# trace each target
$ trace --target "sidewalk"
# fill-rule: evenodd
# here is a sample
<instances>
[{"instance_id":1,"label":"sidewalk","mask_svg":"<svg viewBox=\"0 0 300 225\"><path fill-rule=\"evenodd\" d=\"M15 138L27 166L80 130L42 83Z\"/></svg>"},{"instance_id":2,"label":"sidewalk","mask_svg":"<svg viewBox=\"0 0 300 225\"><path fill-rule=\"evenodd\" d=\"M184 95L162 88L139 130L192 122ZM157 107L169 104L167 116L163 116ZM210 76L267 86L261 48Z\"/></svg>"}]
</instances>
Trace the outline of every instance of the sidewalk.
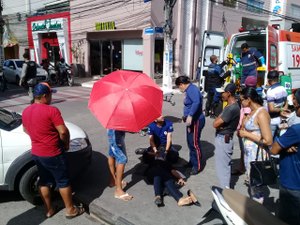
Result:
<instances>
[{"instance_id":1,"label":"sidewalk","mask_svg":"<svg viewBox=\"0 0 300 225\"><path fill-rule=\"evenodd\" d=\"M178 207L176 201L169 196L164 197L165 207L158 208L153 202L154 198L153 187L146 182L143 175L146 167L140 160L140 156L135 154L134 150L140 147L147 147L149 141L147 136L141 136L138 134L126 134L126 143L128 158L124 179L129 182L125 190L134 196L134 200L126 202L115 199L113 195L114 188L108 188L109 174L107 163L107 146L103 141L105 138L105 129L101 130L99 143L91 143L95 146L100 146L100 152L94 152L92 165L87 174L84 174L76 185L76 197L86 205L89 209L90 214L103 222L110 224L127 225L131 224L140 225L159 225L163 224L182 225L211 224L222 224L222 220L216 215L214 215L203 222L202 216L210 209L213 199L210 188L214 185L218 185L215 169L214 152L214 139L215 129L212 127L213 119L207 118L205 127L202 133L201 142L201 148L206 165L203 171L199 174L195 176L187 177L187 186L180 189L184 196L189 188L196 194L202 207L192 206ZM165 117L174 122L173 144L180 150L179 152L181 159L179 163L175 165L182 173L186 172L182 166L189 158L189 152L186 144L185 131L186 127L181 121L184 94L175 94L172 99L176 103L174 107L169 102L164 102L163 113ZM265 200L265 205L270 211L274 213L277 206L278 192L278 187L272 187L267 190L268 196ZM232 182L234 189L245 195L249 192L244 184L245 175L241 176L232 176ZM240 152L237 139L235 135L234 139L235 143L233 157L233 167L237 167L239 162ZM88 80L81 79L82 86L91 88L95 80L91 78Z\"/></svg>"}]
</instances>

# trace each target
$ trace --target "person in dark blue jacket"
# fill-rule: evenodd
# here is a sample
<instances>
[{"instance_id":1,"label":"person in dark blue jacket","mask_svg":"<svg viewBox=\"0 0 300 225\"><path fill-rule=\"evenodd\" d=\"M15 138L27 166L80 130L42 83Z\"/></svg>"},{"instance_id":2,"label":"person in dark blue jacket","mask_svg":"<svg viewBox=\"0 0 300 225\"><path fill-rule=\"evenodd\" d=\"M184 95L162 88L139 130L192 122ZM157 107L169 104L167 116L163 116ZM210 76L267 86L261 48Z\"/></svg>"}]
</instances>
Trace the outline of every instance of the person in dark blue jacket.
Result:
<instances>
[{"instance_id":1,"label":"person in dark blue jacket","mask_svg":"<svg viewBox=\"0 0 300 225\"><path fill-rule=\"evenodd\" d=\"M241 81L241 85L244 85L245 81L248 76L253 76L257 77L257 69L259 62L261 65L261 66L265 67L265 60L263 54L258 51L249 47L247 43L243 43L241 46L242 53L241 54L241 63L243 68L242 72Z\"/></svg>"},{"instance_id":2,"label":"person in dark blue jacket","mask_svg":"<svg viewBox=\"0 0 300 225\"><path fill-rule=\"evenodd\" d=\"M224 82L224 78L220 75L224 72L222 68L226 63L225 61L220 64L216 64L218 63L218 58L216 55L212 55L210 58L211 63L208 67L208 72L205 78L205 87L207 94L207 99L205 107L205 116L207 116L211 115L211 117L215 117L215 109L220 99L220 93L219 95L217 91L216 93L216 88L220 88Z\"/></svg>"},{"instance_id":3,"label":"person in dark blue jacket","mask_svg":"<svg viewBox=\"0 0 300 225\"><path fill-rule=\"evenodd\" d=\"M202 154L200 146L200 142L201 132L205 124L205 118L202 107L203 101L202 95L198 87L191 83L189 77L185 76L179 76L175 81L176 87L177 85L181 92L185 92L184 106L183 113L183 120L186 124L186 130L187 144L189 148L190 154L189 165L192 169L189 175L195 175L199 173L203 168L201 164Z\"/></svg>"}]
</instances>

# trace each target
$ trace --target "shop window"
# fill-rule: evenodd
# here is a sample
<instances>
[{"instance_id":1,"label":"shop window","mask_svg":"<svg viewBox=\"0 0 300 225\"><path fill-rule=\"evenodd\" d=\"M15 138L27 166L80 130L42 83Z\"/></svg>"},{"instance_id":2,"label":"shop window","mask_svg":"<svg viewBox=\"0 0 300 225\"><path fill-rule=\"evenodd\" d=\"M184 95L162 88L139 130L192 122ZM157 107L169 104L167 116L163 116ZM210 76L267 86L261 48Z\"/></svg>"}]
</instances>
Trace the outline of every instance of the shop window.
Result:
<instances>
[{"instance_id":1,"label":"shop window","mask_svg":"<svg viewBox=\"0 0 300 225\"><path fill-rule=\"evenodd\" d=\"M237 0L223 0L223 5L229 7L235 8L236 6Z\"/></svg>"},{"instance_id":2,"label":"shop window","mask_svg":"<svg viewBox=\"0 0 300 225\"><path fill-rule=\"evenodd\" d=\"M262 13L263 11L264 6L264 2L263 1L255 0L247 0L247 10L253 12L258 13Z\"/></svg>"}]
</instances>

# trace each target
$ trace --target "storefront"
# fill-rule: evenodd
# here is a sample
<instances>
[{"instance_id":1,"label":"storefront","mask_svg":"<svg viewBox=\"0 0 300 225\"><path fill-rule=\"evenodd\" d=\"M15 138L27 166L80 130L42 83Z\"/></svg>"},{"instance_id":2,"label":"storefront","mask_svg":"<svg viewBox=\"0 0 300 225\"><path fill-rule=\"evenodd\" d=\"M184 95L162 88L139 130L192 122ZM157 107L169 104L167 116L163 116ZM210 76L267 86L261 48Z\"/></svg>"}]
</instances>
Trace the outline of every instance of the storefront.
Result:
<instances>
[{"instance_id":1,"label":"storefront","mask_svg":"<svg viewBox=\"0 0 300 225\"><path fill-rule=\"evenodd\" d=\"M50 14L46 15L38 16L31 17L27 19L28 34L29 48L31 59L35 59L36 62L40 64L43 59L48 59L51 63L56 63L59 59L64 58L67 63L70 64L72 63L71 47L70 22L70 16L69 12L64 12L62 13Z\"/></svg>"},{"instance_id":2,"label":"storefront","mask_svg":"<svg viewBox=\"0 0 300 225\"><path fill-rule=\"evenodd\" d=\"M143 30L128 30L126 31L110 31L88 32L87 35L87 41L88 39L90 53L89 60L91 75L105 75L113 71L121 69L139 71L143 71L144 50L143 41Z\"/></svg>"}]
</instances>

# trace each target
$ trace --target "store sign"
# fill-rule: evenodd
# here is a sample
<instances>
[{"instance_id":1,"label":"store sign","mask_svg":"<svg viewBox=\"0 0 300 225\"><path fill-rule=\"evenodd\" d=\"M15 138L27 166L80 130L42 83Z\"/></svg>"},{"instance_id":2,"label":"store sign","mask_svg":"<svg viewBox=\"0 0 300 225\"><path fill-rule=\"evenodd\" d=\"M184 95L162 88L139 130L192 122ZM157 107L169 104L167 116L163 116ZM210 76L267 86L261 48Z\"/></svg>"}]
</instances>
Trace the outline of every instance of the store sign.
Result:
<instances>
[{"instance_id":1,"label":"store sign","mask_svg":"<svg viewBox=\"0 0 300 225\"><path fill-rule=\"evenodd\" d=\"M287 0L272 0L270 6L271 4L271 12L273 13L271 17L271 20L276 20L280 19L280 20L282 19L278 16L281 15L285 15Z\"/></svg>"},{"instance_id":2,"label":"store sign","mask_svg":"<svg viewBox=\"0 0 300 225\"><path fill-rule=\"evenodd\" d=\"M113 21L109 21L111 22L96 22L95 25L95 29L96 31L107 30L114 30L116 29L115 24L115 22Z\"/></svg>"},{"instance_id":3,"label":"store sign","mask_svg":"<svg viewBox=\"0 0 300 225\"><path fill-rule=\"evenodd\" d=\"M32 31L52 30L59 30L63 29L63 20L61 19L47 19L43 21L38 21L32 22Z\"/></svg>"},{"instance_id":4,"label":"store sign","mask_svg":"<svg viewBox=\"0 0 300 225\"><path fill-rule=\"evenodd\" d=\"M163 27L148 27L144 29L144 33L147 35L162 34L163 32Z\"/></svg>"}]
</instances>

